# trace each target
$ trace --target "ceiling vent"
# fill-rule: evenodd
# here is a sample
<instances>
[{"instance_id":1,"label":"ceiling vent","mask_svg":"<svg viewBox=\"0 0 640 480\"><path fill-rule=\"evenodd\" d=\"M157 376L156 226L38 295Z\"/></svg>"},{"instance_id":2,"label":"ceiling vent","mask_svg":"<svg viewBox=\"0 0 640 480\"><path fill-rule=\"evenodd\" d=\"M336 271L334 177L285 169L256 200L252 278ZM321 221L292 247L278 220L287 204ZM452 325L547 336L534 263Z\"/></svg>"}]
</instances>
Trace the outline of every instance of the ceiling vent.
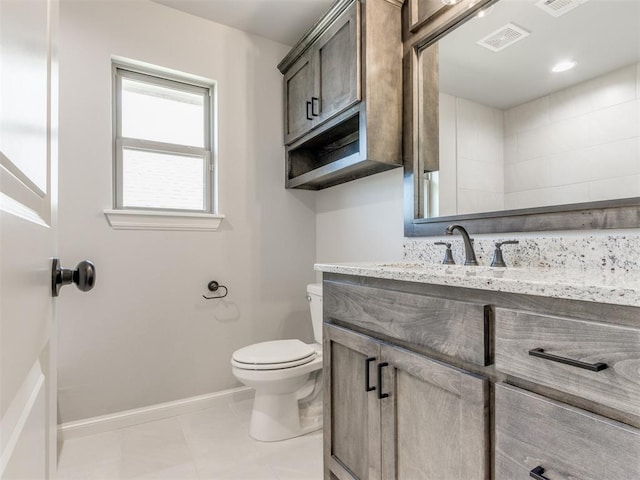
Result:
<instances>
[{"instance_id":1,"label":"ceiling vent","mask_svg":"<svg viewBox=\"0 0 640 480\"><path fill-rule=\"evenodd\" d=\"M529 35L531 33L514 24L509 23L480 40L476 42L477 44L495 52L498 52L510 46Z\"/></svg>"},{"instance_id":2,"label":"ceiling vent","mask_svg":"<svg viewBox=\"0 0 640 480\"><path fill-rule=\"evenodd\" d=\"M539 0L535 5L542 10L547 13L554 17L559 17L578 7L584 3L589 0Z\"/></svg>"}]
</instances>

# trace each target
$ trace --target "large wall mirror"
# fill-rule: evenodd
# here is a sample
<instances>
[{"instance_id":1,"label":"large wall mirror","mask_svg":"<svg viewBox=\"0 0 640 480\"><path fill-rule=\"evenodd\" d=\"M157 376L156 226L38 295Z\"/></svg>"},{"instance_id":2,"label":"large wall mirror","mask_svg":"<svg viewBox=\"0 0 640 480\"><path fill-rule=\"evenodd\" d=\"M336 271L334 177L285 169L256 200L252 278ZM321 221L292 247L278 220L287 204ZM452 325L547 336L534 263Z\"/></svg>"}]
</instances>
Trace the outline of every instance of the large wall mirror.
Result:
<instances>
[{"instance_id":1,"label":"large wall mirror","mask_svg":"<svg viewBox=\"0 0 640 480\"><path fill-rule=\"evenodd\" d=\"M478 233L489 232L640 227L640 0L500 0L457 20L436 37L424 39L414 50L417 69L413 81L419 85L416 90L418 132L414 137L419 144L407 174L408 201L413 204L406 223L408 235L441 235L443 222L463 221Z\"/></svg>"}]
</instances>

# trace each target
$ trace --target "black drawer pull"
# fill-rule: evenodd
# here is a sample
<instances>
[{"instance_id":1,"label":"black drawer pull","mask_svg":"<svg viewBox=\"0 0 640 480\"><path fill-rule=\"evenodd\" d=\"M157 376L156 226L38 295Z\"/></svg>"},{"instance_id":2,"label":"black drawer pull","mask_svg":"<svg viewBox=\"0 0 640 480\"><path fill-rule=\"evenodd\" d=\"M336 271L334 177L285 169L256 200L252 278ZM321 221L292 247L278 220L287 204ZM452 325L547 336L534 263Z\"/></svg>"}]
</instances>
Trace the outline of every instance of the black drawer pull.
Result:
<instances>
[{"instance_id":1,"label":"black drawer pull","mask_svg":"<svg viewBox=\"0 0 640 480\"><path fill-rule=\"evenodd\" d=\"M530 471L530 477L531 477L537 480L550 480L549 478L543 475L545 471L545 470L542 466L538 466L536 467Z\"/></svg>"},{"instance_id":2,"label":"black drawer pull","mask_svg":"<svg viewBox=\"0 0 640 480\"><path fill-rule=\"evenodd\" d=\"M547 353L544 352L544 349L540 348L536 348L529 351L529 355L565 364L580 368L589 370L594 371L600 371L605 369L608 367L606 363L596 363L592 364L571 359Z\"/></svg>"},{"instance_id":3,"label":"black drawer pull","mask_svg":"<svg viewBox=\"0 0 640 480\"><path fill-rule=\"evenodd\" d=\"M306 116L307 120L313 120L312 115L311 117L310 111L312 107L312 103L309 101L307 101L306 104Z\"/></svg>"},{"instance_id":4,"label":"black drawer pull","mask_svg":"<svg viewBox=\"0 0 640 480\"><path fill-rule=\"evenodd\" d=\"M389 397L389 393L382 393L383 389L382 378L382 368L388 366L388 362L382 362L377 365L378 387L379 385L378 394L378 399L381 399Z\"/></svg>"},{"instance_id":5,"label":"black drawer pull","mask_svg":"<svg viewBox=\"0 0 640 480\"><path fill-rule=\"evenodd\" d=\"M312 106L311 110L312 116L319 116L319 112L318 114L316 108L317 107L319 100L319 98L315 97L311 97L312 99Z\"/></svg>"},{"instance_id":6,"label":"black drawer pull","mask_svg":"<svg viewBox=\"0 0 640 480\"><path fill-rule=\"evenodd\" d=\"M370 385L370 373L369 371L371 362L376 360L376 357L369 357L365 359L365 391L369 392L370 391L376 390L376 387Z\"/></svg>"}]
</instances>

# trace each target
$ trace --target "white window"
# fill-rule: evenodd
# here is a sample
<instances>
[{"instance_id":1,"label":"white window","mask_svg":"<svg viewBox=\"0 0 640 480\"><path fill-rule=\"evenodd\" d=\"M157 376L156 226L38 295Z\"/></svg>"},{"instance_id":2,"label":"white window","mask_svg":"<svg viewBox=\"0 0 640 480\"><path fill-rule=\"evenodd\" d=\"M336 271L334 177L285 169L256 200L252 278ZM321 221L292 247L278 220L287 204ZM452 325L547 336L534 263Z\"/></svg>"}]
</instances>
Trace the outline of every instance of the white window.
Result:
<instances>
[{"instance_id":1,"label":"white window","mask_svg":"<svg viewBox=\"0 0 640 480\"><path fill-rule=\"evenodd\" d=\"M113 63L113 137L114 159L114 209L103 211L113 229L185 230L216 231L225 217L217 212L215 189L217 174L215 170L215 82L190 75L171 72L162 69L119 61Z\"/></svg>"},{"instance_id":2,"label":"white window","mask_svg":"<svg viewBox=\"0 0 640 480\"><path fill-rule=\"evenodd\" d=\"M114 64L115 80L114 113L115 209L154 212L192 213L211 214L215 213L214 179L215 175L212 155L214 107L213 85L201 84Z\"/></svg>"}]
</instances>

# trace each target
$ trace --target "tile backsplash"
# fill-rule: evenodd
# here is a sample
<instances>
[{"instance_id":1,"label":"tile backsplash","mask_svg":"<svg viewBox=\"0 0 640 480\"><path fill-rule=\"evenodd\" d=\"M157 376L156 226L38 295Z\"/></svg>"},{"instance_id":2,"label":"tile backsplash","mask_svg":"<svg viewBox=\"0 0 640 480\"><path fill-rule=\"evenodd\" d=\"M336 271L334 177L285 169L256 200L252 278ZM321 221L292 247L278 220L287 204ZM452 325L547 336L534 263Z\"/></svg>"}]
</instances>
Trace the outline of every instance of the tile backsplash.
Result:
<instances>
[{"instance_id":1,"label":"tile backsplash","mask_svg":"<svg viewBox=\"0 0 640 480\"><path fill-rule=\"evenodd\" d=\"M613 273L636 273L640 276L640 233L627 233L580 235L570 233L566 235L553 234L536 236L520 234L497 236L479 236L474 239L474 247L479 264L488 266L491 262L496 242L513 239L519 240L519 245L506 245L502 247L505 262L510 267L547 268L561 268L577 270L602 270ZM441 238L404 238L404 260L408 262L437 263L441 262L444 256L444 246L434 245L435 241L443 240L451 243L455 261L459 264L464 263L464 249L462 239L458 234L451 237Z\"/></svg>"}]
</instances>

